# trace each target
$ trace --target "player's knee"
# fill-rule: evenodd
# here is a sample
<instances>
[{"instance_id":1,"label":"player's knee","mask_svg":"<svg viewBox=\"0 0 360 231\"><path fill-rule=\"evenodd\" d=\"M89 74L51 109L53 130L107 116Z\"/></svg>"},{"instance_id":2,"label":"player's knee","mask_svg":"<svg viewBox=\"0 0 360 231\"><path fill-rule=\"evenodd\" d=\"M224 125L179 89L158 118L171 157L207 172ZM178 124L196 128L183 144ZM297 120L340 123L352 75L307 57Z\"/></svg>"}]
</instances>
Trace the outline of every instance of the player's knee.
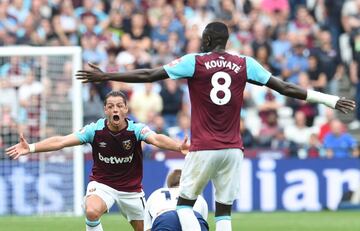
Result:
<instances>
[{"instance_id":1,"label":"player's knee","mask_svg":"<svg viewBox=\"0 0 360 231\"><path fill-rule=\"evenodd\" d=\"M93 221L100 219L100 218L102 214L102 212L98 209L92 206L87 206L85 210L86 216L88 220Z\"/></svg>"}]
</instances>

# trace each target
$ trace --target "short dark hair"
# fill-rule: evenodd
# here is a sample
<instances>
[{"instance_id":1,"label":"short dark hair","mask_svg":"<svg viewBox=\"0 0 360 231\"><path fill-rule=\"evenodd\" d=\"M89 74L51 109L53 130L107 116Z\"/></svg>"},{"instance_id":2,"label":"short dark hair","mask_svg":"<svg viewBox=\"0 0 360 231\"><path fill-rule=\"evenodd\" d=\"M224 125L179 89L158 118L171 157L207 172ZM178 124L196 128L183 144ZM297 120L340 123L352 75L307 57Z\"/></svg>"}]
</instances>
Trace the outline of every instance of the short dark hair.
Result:
<instances>
[{"instance_id":1,"label":"short dark hair","mask_svg":"<svg viewBox=\"0 0 360 231\"><path fill-rule=\"evenodd\" d=\"M227 40L229 37L229 33L228 28L225 23L221 22L212 22L208 24L207 25L205 29L206 30L212 33L210 33L213 38L216 39Z\"/></svg>"},{"instance_id":2,"label":"short dark hair","mask_svg":"<svg viewBox=\"0 0 360 231\"><path fill-rule=\"evenodd\" d=\"M167 178L167 186L170 188L174 187L178 187L180 183L181 173L182 173L181 169L176 169L170 173Z\"/></svg>"},{"instance_id":3,"label":"short dark hair","mask_svg":"<svg viewBox=\"0 0 360 231\"><path fill-rule=\"evenodd\" d=\"M126 106L127 102L127 98L125 94L123 92L119 91L112 91L108 93L105 97L104 102L104 106L106 105L107 101L108 98L111 97L122 97L125 104Z\"/></svg>"}]
</instances>

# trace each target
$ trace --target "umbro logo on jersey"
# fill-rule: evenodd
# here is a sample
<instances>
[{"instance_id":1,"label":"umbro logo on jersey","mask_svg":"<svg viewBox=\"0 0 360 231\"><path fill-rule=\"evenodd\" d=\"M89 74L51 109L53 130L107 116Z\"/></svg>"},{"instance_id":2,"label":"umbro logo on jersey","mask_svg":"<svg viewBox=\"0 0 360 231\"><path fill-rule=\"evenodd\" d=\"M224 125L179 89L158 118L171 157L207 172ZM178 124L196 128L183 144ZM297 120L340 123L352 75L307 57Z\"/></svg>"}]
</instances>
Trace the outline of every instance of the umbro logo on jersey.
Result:
<instances>
[{"instance_id":1,"label":"umbro logo on jersey","mask_svg":"<svg viewBox=\"0 0 360 231\"><path fill-rule=\"evenodd\" d=\"M226 59L222 56L221 56L218 58L223 60Z\"/></svg>"},{"instance_id":2,"label":"umbro logo on jersey","mask_svg":"<svg viewBox=\"0 0 360 231\"><path fill-rule=\"evenodd\" d=\"M99 147L104 148L106 147L107 143L103 142L100 142L99 145Z\"/></svg>"},{"instance_id":3,"label":"umbro logo on jersey","mask_svg":"<svg viewBox=\"0 0 360 231\"><path fill-rule=\"evenodd\" d=\"M96 188L92 188L87 191L90 192L90 193L96 191Z\"/></svg>"},{"instance_id":4,"label":"umbro logo on jersey","mask_svg":"<svg viewBox=\"0 0 360 231\"><path fill-rule=\"evenodd\" d=\"M130 139L128 140L122 141L123 148L126 150L130 150L132 147L132 143Z\"/></svg>"}]
</instances>

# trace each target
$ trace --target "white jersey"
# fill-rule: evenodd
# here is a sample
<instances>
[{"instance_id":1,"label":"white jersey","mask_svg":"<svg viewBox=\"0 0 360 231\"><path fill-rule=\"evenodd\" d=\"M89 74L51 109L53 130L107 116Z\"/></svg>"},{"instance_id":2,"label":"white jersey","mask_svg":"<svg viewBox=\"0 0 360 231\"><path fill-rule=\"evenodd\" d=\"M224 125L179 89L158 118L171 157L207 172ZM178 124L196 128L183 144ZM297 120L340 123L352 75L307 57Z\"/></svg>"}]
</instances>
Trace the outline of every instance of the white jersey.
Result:
<instances>
[{"instance_id":1,"label":"white jersey","mask_svg":"<svg viewBox=\"0 0 360 231\"><path fill-rule=\"evenodd\" d=\"M151 229L153 221L160 215L165 212L176 209L177 202L179 195L179 188L160 188L153 192L149 197L146 204L145 211L145 215L144 222L145 230ZM208 206L204 198L200 194L195 203L193 208L196 212L200 213L205 220L207 220L208 212Z\"/></svg>"}]
</instances>

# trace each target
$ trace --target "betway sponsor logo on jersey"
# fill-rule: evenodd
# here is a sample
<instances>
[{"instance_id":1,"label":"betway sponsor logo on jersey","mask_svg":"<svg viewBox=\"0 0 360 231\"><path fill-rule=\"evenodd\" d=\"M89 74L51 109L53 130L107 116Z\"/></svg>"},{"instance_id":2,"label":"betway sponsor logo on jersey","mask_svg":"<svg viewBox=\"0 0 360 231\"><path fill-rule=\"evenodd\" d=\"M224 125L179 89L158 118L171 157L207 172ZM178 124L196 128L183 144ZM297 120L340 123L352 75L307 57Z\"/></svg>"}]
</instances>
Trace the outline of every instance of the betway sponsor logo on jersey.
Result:
<instances>
[{"instance_id":1,"label":"betway sponsor logo on jersey","mask_svg":"<svg viewBox=\"0 0 360 231\"><path fill-rule=\"evenodd\" d=\"M235 73L239 73L241 66L239 66L236 64L226 60L222 60L223 59L219 60L213 60L205 62L205 66L207 70L209 69L218 67L227 68L234 71Z\"/></svg>"},{"instance_id":2,"label":"betway sponsor logo on jersey","mask_svg":"<svg viewBox=\"0 0 360 231\"><path fill-rule=\"evenodd\" d=\"M98 154L99 160L109 164L118 164L127 163L131 163L131 162L133 158L133 153L130 155L126 157L118 157L114 156L108 157L103 157L99 152Z\"/></svg>"}]
</instances>

